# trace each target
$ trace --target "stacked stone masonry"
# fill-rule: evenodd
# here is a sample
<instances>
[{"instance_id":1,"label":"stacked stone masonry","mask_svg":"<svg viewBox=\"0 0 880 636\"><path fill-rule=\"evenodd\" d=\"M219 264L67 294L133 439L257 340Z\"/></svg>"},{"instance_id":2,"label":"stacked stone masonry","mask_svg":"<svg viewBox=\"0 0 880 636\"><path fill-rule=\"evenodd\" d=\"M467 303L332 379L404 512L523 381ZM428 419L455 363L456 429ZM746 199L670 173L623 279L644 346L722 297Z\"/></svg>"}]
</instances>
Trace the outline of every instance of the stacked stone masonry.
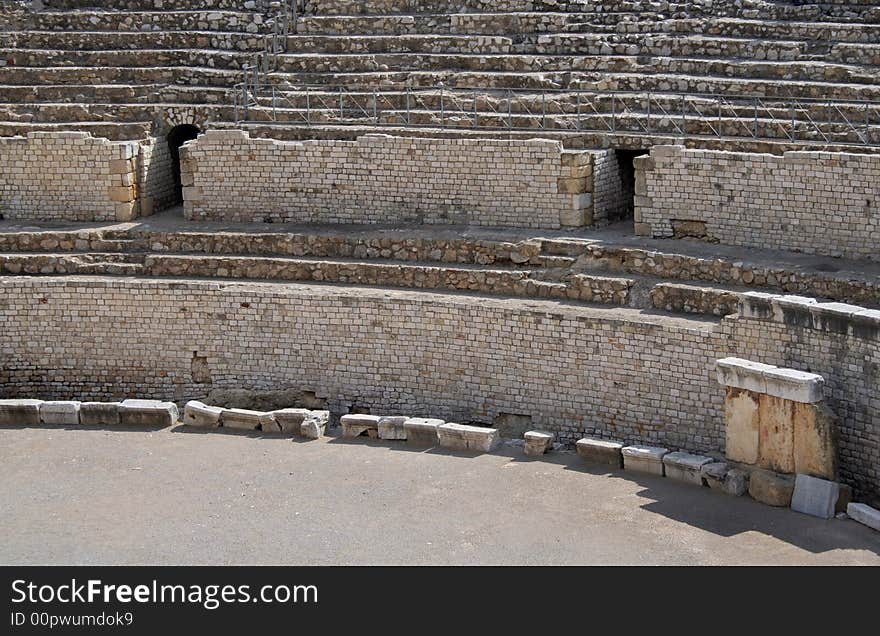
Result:
<instances>
[{"instance_id":1,"label":"stacked stone masonry","mask_svg":"<svg viewBox=\"0 0 880 636\"><path fill-rule=\"evenodd\" d=\"M33 132L26 137L0 138L0 214L9 219L96 221L129 220L138 215L137 162L139 147L137 142L113 142L78 132L47 133Z\"/></svg>"},{"instance_id":2,"label":"stacked stone masonry","mask_svg":"<svg viewBox=\"0 0 880 636\"><path fill-rule=\"evenodd\" d=\"M252 139L244 131L210 131L182 148L182 175L185 217L196 220L247 221L286 221L332 223L464 223L473 225L553 228L589 225L592 221L592 152L564 151L560 142L536 139L524 141L506 140L425 139L376 135L361 136L356 142L330 141L281 142L267 139Z\"/></svg>"},{"instance_id":3,"label":"stacked stone masonry","mask_svg":"<svg viewBox=\"0 0 880 636\"><path fill-rule=\"evenodd\" d=\"M880 156L817 152L788 152L781 156L686 149L681 146L654 146L650 155L635 159L636 175L635 221L637 233L654 237L690 236L731 245L774 248L833 256L880 260Z\"/></svg>"},{"instance_id":4,"label":"stacked stone masonry","mask_svg":"<svg viewBox=\"0 0 880 636\"><path fill-rule=\"evenodd\" d=\"M630 310L607 310L536 302L529 306L498 300L379 290L207 282L15 277L3 279L0 346L6 359L0 378L4 397L47 397L103 400L137 392L179 402L220 389L276 390L289 387L312 392L340 408L353 404L420 416L442 416L446 421L491 423L504 412L530 415L530 425L555 433L561 442L572 443L587 435L719 455L724 449L724 395L715 378L715 360L735 356L817 373L826 378L825 396L839 418L841 480L853 486L865 502L876 502L880 488L880 440L876 388L880 371L879 318L846 314L809 325L796 317L775 319L753 311L712 321L646 315ZM195 375L193 355L203 361Z\"/></svg>"}]
</instances>

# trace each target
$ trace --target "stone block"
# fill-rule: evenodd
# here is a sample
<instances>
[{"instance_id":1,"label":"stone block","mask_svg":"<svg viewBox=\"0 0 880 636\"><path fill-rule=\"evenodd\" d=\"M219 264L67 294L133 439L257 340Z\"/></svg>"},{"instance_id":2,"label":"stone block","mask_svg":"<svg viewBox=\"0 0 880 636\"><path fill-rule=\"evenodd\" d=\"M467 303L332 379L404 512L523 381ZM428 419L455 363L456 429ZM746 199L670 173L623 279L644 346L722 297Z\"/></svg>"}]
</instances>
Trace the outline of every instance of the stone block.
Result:
<instances>
[{"instance_id":1,"label":"stone block","mask_svg":"<svg viewBox=\"0 0 880 636\"><path fill-rule=\"evenodd\" d=\"M221 427L239 430L262 430L265 425L267 432L278 431L277 424L272 413L252 410L231 408L233 409L223 409L221 416Z\"/></svg>"},{"instance_id":2,"label":"stone block","mask_svg":"<svg viewBox=\"0 0 880 636\"><path fill-rule=\"evenodd\" d=\"M758 393L766 393L766 383L764 372L775 368L773 366L733 357L716 360L717 375L719 383L725 386L752 391Z\"/></svg>"},{"instance_id":3,"label":"stone block","mask_svg":"<svg viewBox=\"0 0 880 636\"><path fill-rule=\"evenodd\" d=\"M585 192L587 188L587 178L569 177L563 177L561 178L557 178L557 191L561 194L579 194Z\"/></svg>"},{"instance_id":4,"label":"stone block","mask_svg":"<svg viewBox=\"0 0 880 636\"><path fill-rule=\"evenodd\" d=\"M790 326L806 328L813 328L813 316L810 309L817 301L813 298L791 295L785 295L783 296L778 296L772 300L774 321L783 323Z\"/></svg>"},{"instance_id":5,"label":"stone block","mask_svg":"<svg viewBox=\"0 0 880 636\"><path fill-rule=\"evenodd\" d=\"M389 440L407 440L406 430L404 425L408 417L404 416L387 416L379 418L378 427L378 435L380 439Z\"/></svg>"},{"instance_id":6,"label":"stone block","mask_svg":"<svg viewBox=\"0 0 880 636\"><path fill-rule=\"evenodd\" d=\"M725 431L725 455L729 460L749 464L756 464L759 456L760 427L759 410L759 394L746 390L729 386L726 388L725 413L726 424Z\"/></svg>"},{"instance_id":7,"label":"stone block","mask_svg":"<svg viewBox=\"0 0 880 636\"><path fill-rule=\"evenodd\" d=\"M750 480L750 475L747 471L736 468L729 471L725 477L722 490L727 494L734 496L743 496L748 492Z\"/></svg>"},{"instance_id":8,"label":"stone block","mask_svg":"<svg viewBox=\"0 0 880 636\"><path fill-rule=\"evenodd\" d=\"M301 427L303 423L311 414L311 410L300 408L286 408L272 411L271 414L274 418L274 425L273 432L285 433L299 435L301 431ZM269 423L270 427L273 424Z\"/></svg>"},{"instance_id":9,"label":"stone block","mask_svg":"<svg viewBox=\"0 0 880 636\"><path fill-rule=\"evenodd\" d=\"M792 474L796 472L794 461L794 403L788 400L768 395L760 395L758 407L759 431L759 455L757 465L763 468L778 472Z\"/></svg>"},{"instance_id":10,"label":"stone block","mask_svg":"<svg viewBox=\"0 0 880 636\"><path fill-rule=\"evenodd\" d=\"M852 519L877 531L880 531L880 511L862 503L851 503L847 506L846 513Z\"/></svg>"},{"instance_id":11,"label":"stone block","mask_svg":"<svg viewBox=\"0 0 880 636\"><path fill-rule=\"evenodd\" d=\"M84 426L118 426L120 422L119 410L120 402L83 402L80 407L80 424Z\"/></svg>"},{"instance_id":12,"label":"stone block","mask_svg":"<svg viewBox=\"0 0 880 636\"><path fill-rule=\"evenodd\" d=\"M701 473L703 482L709 486L712 490L723 490L724 481L727 475L730 470L730 466L726 462L712 461L701 466Z\"/></svg>"},{"instance_id":13,"label":"stone block","mask_svg":"<svg viewBox=\"0 0 880 636\"><path fill-rule=\"evenodd\" d=\"M835 508L835 513L845 513L848 505L851 503L853 495L853 491L852 487L846 484L839 484L839 493Z\"/></svg>"},{"instance_id":14,"label":"stone block","mask_svg":"<svg viewBox=\"0 0 880 636\"><path fill-rule=\"evenodd\" d=\"M838 447L837 418L825 405L795 403L793 409L794 431L793 456L795 472L835 481L838 477Z\"/></svg>"},{"instance_id":15,"label":"stone block","mask_svg":"<svg viewBox=\"0 0 880 636\"><path fill-rule=\"evenodd\" d=\"M774 367L766 369L763 373L765 384L765 394L796 402L809 403L816 403L824 399L824 379L821 375L790 369Z\"/></svg>"},{"instance_id":16,"label":"stone block","mask_svg":"<svg viewBox=\"0 0 880 636\"><path fill-rule=\"evenodd\" d=\"M672 479L695 485L702 486L703 482L702 467L714 461L712 457L691 454L683 452L672 452L665 455L662 459L666 476Z\"/></svg>"},{"instance_id":17,"label":"stone block","mask_svg":"<svg viewBox=\"0 0 880 636\"><path fill-rule=\"evenodd\" d=\"M174 403L155 400L128 399L122 402L118 408L120 422L121 426L152 427L160 428L173 425L177 423L179 416L178 408Z\"/></svg>"},{"instance_id":18,"label":"stone block","mask_svg":"<svg viewBox=\"0 0 880 636\"><path fill-rule=\"evenodd\" d=\"M820 518L829 519L833 517L839 493L839 485L835 482L817 478L802 474L797 474L791 502L791 509Z\"/></svg>"},{"instance_id":19,"label":"stone block","mask_svg":"<svg viewBox=\"0 0 880 636\"><path fill-rule=\"evenodd\" d=\"M624 445L618 442L586 437L577 441L576 445L576 449L579 456L586 461L591 462L610 465L619 468L623 467L622 449Z\"/></svg>"},{"instance_id":20,"label":"stone block","mask_svg":"<svg viewBox=\"0 0 880 636\"><path fill-rule=\"evenodd\" d=\"M445 423L444 420L428 418L409 418L404 422L404 426L407 438L407 444L419 447L431 447L435 446L439 443L438 430L439 426Z\"/></svg>"},{"instance_id":21,"label":"stone block","mask_svg":"<svg viewBox=\"0 0 880 636\"><path fill-rule=\"evenodd\" d=\"M626 470L662 476L664 476L664 472L663 457L670 452L666 448L638 445L623 447L621 451L624 467Z\"/></svg>"},{"instance_id":22,"label":"stone block","mask_svg":"<svg viewBox=\"0 0 880 636\"><path fill-rule=\"evenodd\" d=\"M310 439L320 439L324 434L329 421L329 411L311 411L310 415L303 421L300 427L300 436Z\"/></svg>"},{"instance_id":23,"label":"stone block","mask_svg":"<svg viewBox=\"0 0 880 636\"><path fill-rule=\"evenodd\" d=\"M348 414L342 416L340 421L343 432L343 437L350 438L357 437L365 433L373 437L378 437L378 423L381 418L380 416L364 414Z\"/></svg>"},{"instance_id":24,"label":"stone block","mask_svg":"<svg viewBox=\"0 0 880 636\"><path fill-rule=\"evenodd\" d=\"M776 473L766 470L755 470L750 473L748 492L755 500L772 506L783 507L789 507L791 503L795 481L793 477Z\"/></svg>"},{"instance_id":25,"label":"stone block","mask_svg":"<svg viewBox=\"0 0 880 636\"><path fill-rule=\"evenodd\" d=\"M554 440L554 434L540 431L528 431L523 436L525 441L524 448L524 455L532 457L539 457L544 455L550 448Z\"/></svg>"},{"instance_id":26,"label":"stone block","mask_svg":"<svg viewBox=\"0 0 880 636\"><path fill-rule=\"evenodd\" d=\"M773 310L772 301L779 295L760 292L749 291L741 294L739 301L739 313L742 318L746 318L764 320L771 320L773 317Z\"/></svg>"},{"instance_id":27,"label":"stone block","mask_svg":"<svg viewBox=\"0 0 880 636\"><path fill-rule=\"evenodd\" d=\"M79 414L81 403L77 401L45 401L39 406L41 424L45 425L76 426L80 424Z\"/></svg>"},{"instance_id":28,"label":"stone block","mask_svg":"<svg viewBox=\"0 0 880 636\"><path fill-rule=\"evenodd\" d=\"M128 186L111 186L109 189L109 195L111 200L117 202L132 202L135 198L135 188Z\"/></svg>"},{"instance_id":29,"label":"stone block","mask_svg":"<svg viewBox=\"0 0 880 636\"><path fill-rule=\"evenodd\" d=\"M40 426L40 421L39 408L42 403L42 400L22 399L6 399L0 401L0 425L5 426Z\"/></svg>"},{"instance_id":30,"label":"stone block","mask_svg":"<svg viewBox=\"0 0 880 636\"><path fill-rule=\"evenodd\" d=\"M223 409L219 407L210 406L198 401L188 401L184 408L184 415L183 422L185 425L203 428L215 428L220 426L220 422Z\"/></svg>"},{"instance_id":31,"label":"stone block","mask_svg":"<svg viewBox=\"0 0 880 636\"><path fill-rule=\"evenodd\" d=\"M480 427L454 423L447 423L438 426L437 430L440 446L446 448L457 450L485 452L490 452L496 448L500 442L500 437L497 429Z\"/></svg>"}]
</instances>

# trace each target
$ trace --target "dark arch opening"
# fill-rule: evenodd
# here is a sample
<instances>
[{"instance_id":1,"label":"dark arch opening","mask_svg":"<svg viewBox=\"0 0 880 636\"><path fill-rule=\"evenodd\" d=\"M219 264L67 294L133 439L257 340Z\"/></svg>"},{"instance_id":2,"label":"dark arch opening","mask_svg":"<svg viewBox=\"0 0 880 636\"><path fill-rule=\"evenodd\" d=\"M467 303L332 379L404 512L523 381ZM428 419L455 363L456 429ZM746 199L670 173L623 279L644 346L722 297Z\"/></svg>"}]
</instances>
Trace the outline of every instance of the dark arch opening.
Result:
<instances>
[{"instance_id":1,"label":"dark arch opening","mask_svg":"<svg viewBox=\"0 0 880 636\"><path fill-rule=\"evenodd\" d=\"M200 131L197 126L190 124L184 124L173 127L166 137L170 153L171 159L172 174L174 183L176 203L180 203L183 201L181 179L180 154L180 147L186 142L190 140L196 139Z\"/></svg>"},{"instance_id":2,"label":"dark arch opening","mask_svg":"<svg viewBox=\"0 0 880 636\"><path fill-rule=\"evenodd\" d=\"M636 149L617 149L615 152L620 178L621 196L621 205L617 207L614 214L609 218L611 222L632 219L634 214L635 178L635 169L632 161L637 157L647 154L648 150Z\"/></svg>"}]
</instances>

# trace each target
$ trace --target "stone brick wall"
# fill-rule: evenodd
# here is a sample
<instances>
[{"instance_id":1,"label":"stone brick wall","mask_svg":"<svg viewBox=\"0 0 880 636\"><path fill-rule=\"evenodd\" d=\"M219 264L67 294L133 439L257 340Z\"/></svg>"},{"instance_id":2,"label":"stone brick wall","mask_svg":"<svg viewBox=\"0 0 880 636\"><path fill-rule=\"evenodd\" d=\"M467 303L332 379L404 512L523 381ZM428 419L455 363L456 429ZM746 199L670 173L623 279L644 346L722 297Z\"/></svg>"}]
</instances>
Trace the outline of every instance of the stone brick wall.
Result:
<instances>
[{"instance_id":1,"label":"stone brick wall","mask_svg":"<svg viewBox=\"0 0 880 636\"><path fill-rule=\"evenodd\" d=\"M332 223L461 223L490 226L555 228L589 224L592 219L592 152L563 151L561 142L547 140L435 139L365 135L355 141L323 140L292 142L250 138L246 132L213 130L184 145L181 152L185 211L187 219L237 221L286 221Z\"/></svg>"},{"instance_id":2,"label":"stone brick wall","mask_svg":"<svg viewBox=\"0 0 880 636\"><path fill-rule=\"evenodd\" d=\"M635 217L637 233L655 237L692 236L725 244L785 249L825 255L880 260L880 156L816 152L789 152L781 156L686 149L680 146L654 146L649 156L636 158L636 184Z\"/></svg>"},{"instance_id":3,"label":"stone brick wall","mask_svg":"<svg viewBox=\"0 0 880 636\"><path fill-rule=\"evenodd\" d=\"M595 151L594 157L593 197L594 201L594 223L600 223L617 220L628 216L632 213L633 191L633 184L626 178L624 162L628 160L619 156L615 150Z\"/></svg>"},{"instance_id":4,"label":"stone brick wall","mask_svg":"<svg viewBox=\"0 0 880 636\"><path fill-rule=\"evenodd\" d=\"M694 451L722 453L724 446L723 388L717 384L715 360L733 355L820 374L826 378L826 400L840 417L841 475L866 501L880 501L880 411L876 389L880 375L880 329L851 328L859 321L810 324L753 312L712 321L531 301L528 306L518 301L395 291L297 285L122 279L0 277L0 350L5 354L0 376L1 396L106 400L141 395L178 401L201 398L216 389L312 391L339 415L357 405L379 414L437 415L451 421L491 423L505 414L531 415L533 427L554 431L567 443L589 434Z\"/></svg>"},{"instance_id":5,"label":"stone brick wall","mask_svg":"<svg viewBox=\"0 0 880 636\"><path fill-rule=\"evenodd\" d=\"M175 187L172 169L172 159L167 140L163 137L151 137L146 139L141 143L140 154L138 160L138 169L140 188L140 208L141 216L146 216L165 209L176 203Z\"/></svg>"},{"instance_id":6,"label":"stone brick wall","mask_svg":"<svg viewBox=\"0 0 880 636\"><path fill-rule=\"evenodd\" d=\"M138 152L138 142L113 142L81 132L32 132L26 137L0 137L0 214L7 219L71 220L86 221L128 220L137 216L136 188L137 176L135 159Z\"/></svg>"}]
</instances>

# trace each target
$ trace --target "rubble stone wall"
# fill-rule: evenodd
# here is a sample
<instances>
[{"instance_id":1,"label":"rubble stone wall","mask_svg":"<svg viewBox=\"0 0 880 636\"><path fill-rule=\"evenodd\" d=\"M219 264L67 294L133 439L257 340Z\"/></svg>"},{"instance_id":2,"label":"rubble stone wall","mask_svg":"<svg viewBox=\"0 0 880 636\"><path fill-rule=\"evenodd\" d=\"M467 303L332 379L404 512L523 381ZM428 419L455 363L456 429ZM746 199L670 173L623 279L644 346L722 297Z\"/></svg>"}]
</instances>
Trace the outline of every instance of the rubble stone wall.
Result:
<instances>
[{"instance_id":1,"label":"rubble stone wall","mask_svg":"<svg viewBox=\"0 0 880 636\"><path fill-rule=\"evenodd\" d=\"M649 156L635 159L636 173L635 220L637 233L655 237L691 236L725 244L782 249L833 256L880 260L880 157L873 155L818 152L788 152L781 156L704 150L687 150L681 146L654 146Z\"/></svg>"}]
</instances>

